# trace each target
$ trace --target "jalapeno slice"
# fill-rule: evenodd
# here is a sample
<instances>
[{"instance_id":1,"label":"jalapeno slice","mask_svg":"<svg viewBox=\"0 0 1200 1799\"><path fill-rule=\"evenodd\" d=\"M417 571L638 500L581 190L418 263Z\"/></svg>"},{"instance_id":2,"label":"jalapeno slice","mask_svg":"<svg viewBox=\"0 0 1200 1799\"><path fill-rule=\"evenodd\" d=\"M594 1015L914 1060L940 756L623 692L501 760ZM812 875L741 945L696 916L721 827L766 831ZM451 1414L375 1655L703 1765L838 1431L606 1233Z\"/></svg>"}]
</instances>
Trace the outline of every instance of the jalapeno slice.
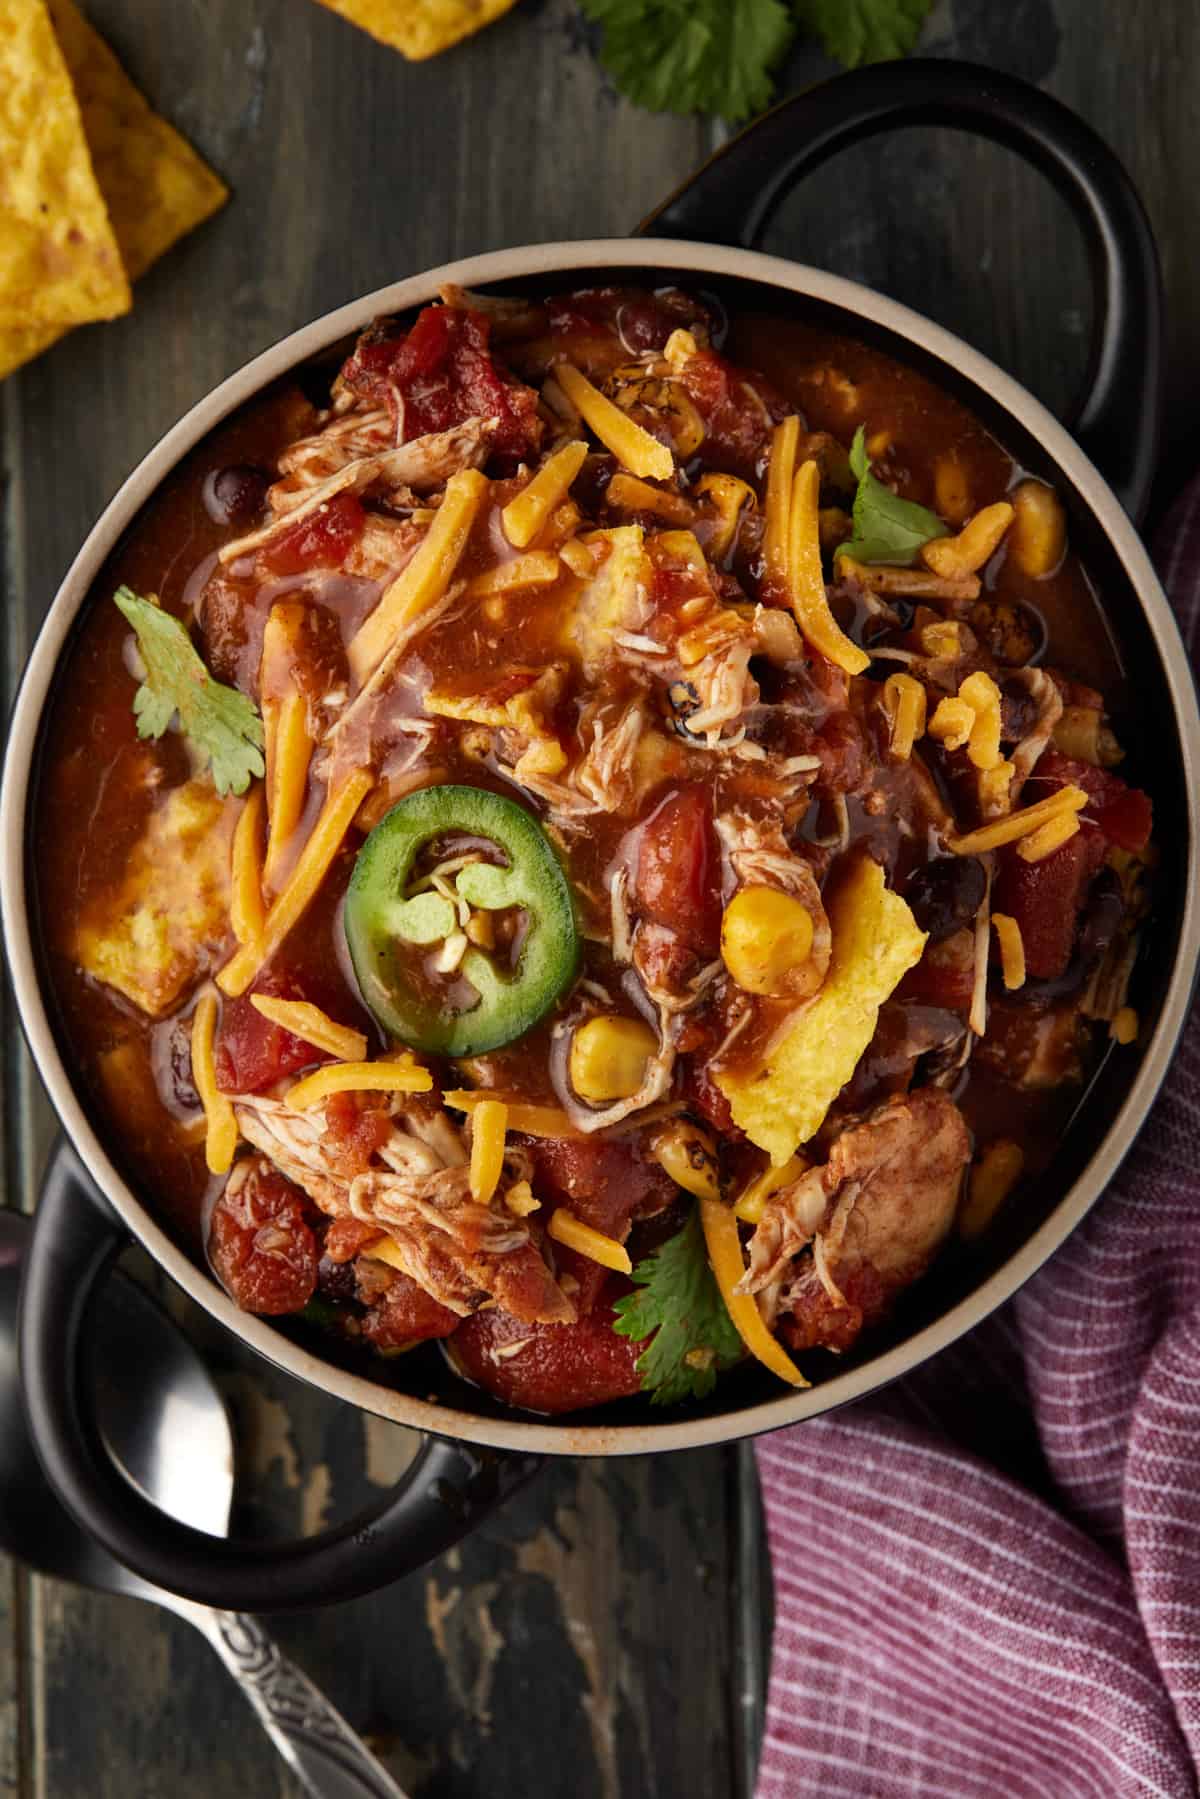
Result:
<instances>
[{"instance_id":1,"label":"jalapeno slice","mask_svg":"<svg viewBox=\"0 0 1200 1799\"><path fill-rule=\"evenodd\" d=\"M371 832L357 857L344 908L345 936L363 1000L385 1031L409 1047L432 1054L455 1057L484 1053L515 1041L541 1019L578 973L579 941L571 890L553 846L534 818L519 805L493 792L458 784L420 789L396 804ZM492 918L505 927L509 961L478 946L492 934ZM420 871L440 842L470 846Z\"/></svg>"}]
</instances>

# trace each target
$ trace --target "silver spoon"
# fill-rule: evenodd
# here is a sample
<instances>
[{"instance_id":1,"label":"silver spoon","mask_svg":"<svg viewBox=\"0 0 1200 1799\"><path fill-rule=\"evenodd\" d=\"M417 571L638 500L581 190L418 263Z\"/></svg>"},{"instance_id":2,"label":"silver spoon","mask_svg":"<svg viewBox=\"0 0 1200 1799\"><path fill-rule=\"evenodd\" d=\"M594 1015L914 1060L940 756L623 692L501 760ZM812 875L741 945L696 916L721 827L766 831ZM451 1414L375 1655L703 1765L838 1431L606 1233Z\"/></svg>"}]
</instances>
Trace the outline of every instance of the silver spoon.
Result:
<instances>
[{"instance_id":1,"label":"silver spoon","mask_svg":"<svg viewBox=\"0 0 1200 1799\"><path fill-rule=\"evenodd\" d=\"M151 1585L122 1566L79 1528L48 1486L27 1434L17 1379L16 1324L20 1269L30 1235L29 1219L0 1210L0 1546L44 1573L106 1592L144 1599L173 1611L203 1632L239 1685L277 1749L306 1789L320 1799L406 1799L404 1794L328 1700L280 1651L255 1617L211 1610ZM90 1329L98 1417L109 1450L145 1496L178 1519L216 1535L227 1533L234 1481L233 1442L223 1402L195 1352L162 1311L130 1280L118 1275L108 1281Z\"/></svg>"}]
</instances>

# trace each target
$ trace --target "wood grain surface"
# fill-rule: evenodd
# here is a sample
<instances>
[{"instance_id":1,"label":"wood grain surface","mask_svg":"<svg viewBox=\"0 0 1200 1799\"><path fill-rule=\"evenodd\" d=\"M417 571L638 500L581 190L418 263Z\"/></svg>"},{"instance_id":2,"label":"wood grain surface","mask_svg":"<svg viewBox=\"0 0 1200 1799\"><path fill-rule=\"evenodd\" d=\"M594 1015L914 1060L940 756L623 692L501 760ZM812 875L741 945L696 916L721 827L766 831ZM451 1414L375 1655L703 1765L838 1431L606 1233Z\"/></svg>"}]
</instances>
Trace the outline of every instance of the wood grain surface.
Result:
<instances>
[{"instance_id":1,"label":"wood grain surface","mask_svg":"<svg viewBox=\"0 0 1200 1799\"><path fill-rule=\"evenodd\" d=\"M78 331L0 389L5 692L9 696L57 582L103 503L160 433L222 376L308 318L389 280L468 252L539 239L623 234L721 138L712 123L645 115L620 102L603 79L572 0L527 0L481 37L431 64L409 65L309 0L90 0L86 8L149 96L205 153L234 189L232 205L143 280L130 318ZM371 1738L413 1798L686 1799L750 1793L762 1704L769 1606L750 1453L712 1451L656 1461L557 1465L478 1536L416 1578L355 1605L276 1622L283 1645ZM853 153L785 205L766 247L870 282L961 333L1062 409L1082 372L1090 309L1084 255L1060 202L1009 154L950 133L916 130ZM298 1793L233 1687L190 1627L131 1602L90 1596L0 1563L0 1790L38 1799L265 1799ZM939 0L922 41L927 53L969 57L1032 78L1082 111L1127 161L1159 232L1171 310L1169 418L1160 500L1192 472L1200 381L1200 262L1189 174L1200 162L1200 11L1193 0L1132 7L1124 0ZM339 1409L250 1362L222 1332L185 1310L233 1405L239 1440L239 1526L252 1532L316 1526L396 1477L412 1447L402 1432ZM3 1143L7 1204L30 1208L52 1126L5 1001ZM817 52L799 48L782 76L781 93L832 72Z\"/></svg>"}]
</instances>

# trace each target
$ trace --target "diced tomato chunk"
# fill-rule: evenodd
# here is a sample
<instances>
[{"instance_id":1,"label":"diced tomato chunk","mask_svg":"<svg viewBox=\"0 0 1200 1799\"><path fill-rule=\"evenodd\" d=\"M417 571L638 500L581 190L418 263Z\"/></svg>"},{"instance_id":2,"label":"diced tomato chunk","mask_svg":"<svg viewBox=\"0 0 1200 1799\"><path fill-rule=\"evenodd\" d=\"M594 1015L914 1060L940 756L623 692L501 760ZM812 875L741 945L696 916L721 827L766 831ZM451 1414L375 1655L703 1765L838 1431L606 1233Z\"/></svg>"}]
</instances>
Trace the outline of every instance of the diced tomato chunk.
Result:
<instances>
[{"instance_id":1,"label":"diced tomato chunk","mask_svg":"<svg viewBox=\"0 0 1200 1799\"><path fill-rule=\"evenodd\" d=\"M636 1394L641 1387L636 1362L644 1347L614 1332L612 1302L629 1284L612 1276L595 1311L569 1325L526 1324L493 1307L462 1321L451 1342L451 1354L465 1376L507 1404L542 1413L555 1414L597 1405Z\"/></svg>"},{"instance_id":2,"label":"diced tomato chunk","mask_svg":"<svg viewBox=\"0 0 1200 1799\"><path fill-rule=\"evenodd\" d=\"M680 939L699 954L712 957L719 949L721 913L720 866L713 829L710 793L705 788L695 785L678 789L663 802L642 829L635 881L635 899L642 914L676 933Z\"/></svg>"},{"instance_id":3,"label":"diced tomato chunk","mask_svg":"<svg viewBox=\"0 0 1200 1799\"><path fill-rule=\"evenodd\" d=\"M462 1322L458 1315L441 1304L404 1273L395 1270L392 1282L379 1301L368 1309L362 1321L362 1333L379 1351L399 1350L416 1342L449 1336Z\"/></svg>"},{"instance_id":4,"label":"diced tomato chunk","mask_svg":"<svg viewBox=\"0 0 1200 1799\"><path fill-rule=\"evenodd\" d=\"M1085 817L1095 823L1111 844L1134 853L1141 853L1148 844L1152 828L1152 801L1143 791L1133 788L1111 771L1069 758L1050 748L1040 758L1030 782L1032 799L1067 784L1077 785L1090 795Z\"/></svg>"},{"instance_id":5,"label":"diced tomato chunk","mask_svg":"<svg viewBox=\"0 0 1200 1799\"><path fill-rule=\"evenodd\" d=\"M635 1217L649 1215L671 1204L677 1191L674 1182L632 1142L619 1141L530 1139L527 1145L534 1164L533 1186L543 1205L537 1217L546 1221L557 1206L564 1206L589 1227L623 1242ZM566 1274L579 1284L570 1294L580 1316L592 1310L610 1272L595 1261L555 1242L553 1255L560 1277Z\"/></svg>"},{"instance_id":6,"label":"diced tomato chunk","mask_svg":"<svg viewBox=\"0 0 1200 1799\"><path fill-rule=\"evenodd\" d=\"M716 352L704 351L686 361L679 377L706 426L706 436L699 453L706 464L754 478L769 444L773 422L790 410L761 378L750 380Z\"/></svg>"},{"instance_id":7,"label":"diced tomato chunk","mask_svg":"<svg viewBox=\"0 0 1200 1799\"><path fill-rule=\"evenodd\" d=\"M1050 855L1032 864L1019 856L1014 845L1005 846L997 854L993 909L1014 917L1021 932L1027 975L1037 979L1058 978L1067 968L1075 940L1079 914L1092 879L1105 858L1106 842L1100 831L1085 827Z\"/></svg>"},{"instance_id":8,"label":"diced tomato chunk","mask_svg":"<svg viewBox=\"0 0 1200 1799\"><path fill-rule=\"evenodd\" d=\"M224 999L215 1050L216 1085L225 1093L259 1093L281 1078L330 1059L326 1053L266 1018L252 1005L251 993ZM310 999L302 981L284 968L271 965L257 979L251 992L287 999Z\"/></svg>"},{"instance_id":9,"label":"diced tomato chunk","mask_svg":"<svg viewBox=\"0 0 1200 1799\"><path fill-rule=\"evenodd\" d=\"M1145 849L1152 827L1152 806L1148 797L1110 772L1048 750L1041 756L1022 796L1029 803L1072 783L1090 795L1078 833L1049 856L1029 864L1009 845L998 853L993 908L1014 916L1022 933L1027 973L1035 979L1055 979L1067 969L1074 946L1079 917L1093 879L1102 864L1109 844L1134 852Z\"/></svg>"},{"instance_id":10,"label":"diced tomato chunk","mask_svg":"<svg viewBox=\"0 0 1200 1799\"><path fill-rule=\"evenodd\" d=\"M339 1174L349 1179L369 1168L372 1157L392 1132L392 1122L386 1104L386 1096L348 1092L330 1095L323 1107L326 1131L330 1142L331 1159L335 1160Z\"/></svg>"},{"instance_id":11,"label":"diced tomato chunk","mask_svg":"<svg viewBox=\"0 0 1200 1799\"><path fill-rule=\"evenodd\" d=\"M309 1221L311 1206L305 1194L263 1158L255 1158L244 1177L239 1168L216 1203L209 1227L208 1250L214 1269L239 1306L245 1311L266 1315L282 1315L300 1310L311 1298L316 1285L319 1257L316 1239Z\"/></svg>"},{"instance_id":12,"label":"diced tomato chunk","mask_svg":"<svg viewBox=\"0 0 1200 1799\"><path fill-rule=\"evenodd\" d=\"M270 571L280 576L301 573L312 567L337 568L343 565L351 549L361 536L365 521L364 507L354 494L342 493L325 502L313 513L285 531L262 550L260 559Z\"/></svg>"},{"instance_id":13,"label":"diced tomato chunk","mask_svg":"<svg viewBox=\"0 0 1200 1799\"><path fill-rule=\"evenodd\" d=\"M397 337L386 326L365 335L342 371L342 379L356 392L394 407L398 397L402 405L402 441L446 430L474 416L494 421L492 445L501 456L522 457L538 446L542 432L536 392L498 370L489 350L490 321L481 313L461 308L433 306L424 308L409 331Z\"/></svg>"},{"instance_id":14,"label":"diced tomato chunk","mask_svg":"<svg viewBox=\"0 0 1200 1799\"><path fill-rule=\"evenodd\" d=\"M897 997L953 1011L966 1011L971 1004L974 982L975 956L974 931L964 927L942 941L928 944L919 962L906 974L897 990Z\"/></svg>"}]
</instances>

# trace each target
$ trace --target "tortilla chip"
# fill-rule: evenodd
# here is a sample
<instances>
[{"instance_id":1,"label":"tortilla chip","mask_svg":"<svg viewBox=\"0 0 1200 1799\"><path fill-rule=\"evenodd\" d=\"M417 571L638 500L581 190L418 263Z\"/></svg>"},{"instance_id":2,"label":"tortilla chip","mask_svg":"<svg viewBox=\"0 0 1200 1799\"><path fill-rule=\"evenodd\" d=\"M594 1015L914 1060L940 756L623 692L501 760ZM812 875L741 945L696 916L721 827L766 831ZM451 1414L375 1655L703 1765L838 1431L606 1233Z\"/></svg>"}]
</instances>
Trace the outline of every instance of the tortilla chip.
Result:
<instances>
[{"instance_id":1,"label":"tortilla chip","mask_svg":"<svg viewBox=\"0 0 1200 1799\"><path fill-rule=\"evenodd\" d=\"M71 0L49 0L50 15L81 109L83 126L95 171L129 279L136 279L177 241L220 208L228 197L227 188L168 122L155 114L113 54ZM0 378L44 350L62 334L61 328L0 329Z\"/></svg>"},{"instance_id":2,"label":"tortilla chip","mask_svg":"<svg viewBox=\"0 0 1200 1799\"><path fill-rule=\"evenodd\" d=\"M0 0L0 327L63 326L117 316L131 308L129 284L93 167L74 89L43 0Z\"/></svg>"},{"instance_id":3,"label":"tortilla chip","mask_svg":"<svg viewBox=\"0 0 1200 1799\"><path fill-rule=\"evenodd\" d=\"M772 1048L762 1069L741 1076L716 1074L717 1084L729 1101L735 1123L780 1166L817 1133L835 1097L852 1075L875 1033L880 1008L907 971L920 960L926 940L904 899L886 888L882 868L865 856L839 884L829 905L833 952L825 982L815 998L798 1013L790 1029Z\"/></svg>"},{"instance_id":4,"label":"tortilla chip","mask_svg":"<svg viewBox=\"0 0 1200 1799\"><path fill-rule=\"evenodd\" d=\"M49 0L50 15L77 94L95 172L111 217L121 255L130 280L135 280L178 241L219 209L228 198L228 189L178 132L151 108L108 46L70 0Z\"/></svg>"},{"instance_id":5,"label":"tortilla chip","mask_svg":"<svg viewBox=\"0 0 1200 1799\"><path fill-rule=\"evenodd\" d=\"M510 10L516 0L318 0L322 4L413 61L431 57L485 27Z\"/></svg>"}]
</instances>

